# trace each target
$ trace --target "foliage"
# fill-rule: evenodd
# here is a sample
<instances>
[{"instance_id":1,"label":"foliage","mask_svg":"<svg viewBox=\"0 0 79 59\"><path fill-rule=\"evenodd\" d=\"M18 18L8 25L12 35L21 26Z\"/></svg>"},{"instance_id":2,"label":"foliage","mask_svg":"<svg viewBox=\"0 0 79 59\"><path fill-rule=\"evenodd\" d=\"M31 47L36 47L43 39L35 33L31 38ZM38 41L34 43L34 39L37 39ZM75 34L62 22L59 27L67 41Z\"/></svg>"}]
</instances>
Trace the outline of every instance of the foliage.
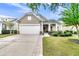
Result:
<instances>
[{"instance_id":1,"label":"foliage","mask_svg":"<svg viewBox=\"0 0 79 59\"><path fill-rule=\"evenodd\" d=\"M56 32L52 32L48 35L55 36L62 36L63 37L72 36L73 32L72 34L72 31L63 31L65 32L59 31L54 31Z\"/></svg>"},{"instance_id":2,"label":"foliage","mask_svg":"<svg viewBox=\"0 0 79 59\"><path fill-rule=\"evenodd\" d=\"M61 20L65 23L66 26L72 26L76 27L77 33L79 37L79 28L78 30L79 24L79 4L77 3L72 3L70 7L71 8L67 8L63 11L62 12L61 14L62 16Z\"/></svg>"},{"instance_id":3,"label":"foliage","mask_svg":"<svg viewBox=\"0 0 79 59\"><path fill-rule=\"evenodd\" d=\"M8 27L9 27L10 30L12 28L14 24L10 21L3 21L3 25L4 24Z\"/></svg>"},{"instance_id":4,"label":"foliage","mask_svg":"<svg viewBox=\"0 0 79 59\"><path fill-rule=\"evenodd\" d=\"M48 3L50 4L46 3L29 3L25 4L30 8L33 10L31 11L37 12L41 9L39 8L42 7L46 10L47 9L51 11L56 11L57 10L59 6L65 6L67 4L63 3Z\"/></svg>"},{"instance_id":5,"label":"foliage","mask_svg":"<svg viewBox=\"0 0 79 59\"><path fill-rule=\"evenodd\" d=\"M11 30L12 32L12 29L13 25L14 26L13 22L9 21L3 21L3 24L7 26L10 30L10 34L12 34Z\"/></svg>"},{"instance_id":6,"label":"foliage","mask_svg":"<svg viewBox=\"0 0 79 59\"><path fill-rule=\"evenodd\" d=\"M62 18L61 18L63 22L64 20L64 22L67 26L78 25L79 23L79 14L78 10L79 12L78 8L78 4L71 4L71 7L70 8L66 8L62 13Z\"/></svg>"},{"instance_id":7,"label":"foliage","mask_svg":"<svg viewBox=\"0 0 79 59\"><path fill-rule=\"evenodd\" d=\"M75 34L77 34L77 31L72 32Z\"/></svg>"},{"instance_id":8,"label":"foliage","mask_svg":"<svg viewBox=\"0 0 79 59\"><path fill-rule=\"evenodd\" d=\"M10 34L10 30L2 30L2 34ZM17 30L11 30L11 33L16 34L17 34Z\"/></svg>"}]
</instances>

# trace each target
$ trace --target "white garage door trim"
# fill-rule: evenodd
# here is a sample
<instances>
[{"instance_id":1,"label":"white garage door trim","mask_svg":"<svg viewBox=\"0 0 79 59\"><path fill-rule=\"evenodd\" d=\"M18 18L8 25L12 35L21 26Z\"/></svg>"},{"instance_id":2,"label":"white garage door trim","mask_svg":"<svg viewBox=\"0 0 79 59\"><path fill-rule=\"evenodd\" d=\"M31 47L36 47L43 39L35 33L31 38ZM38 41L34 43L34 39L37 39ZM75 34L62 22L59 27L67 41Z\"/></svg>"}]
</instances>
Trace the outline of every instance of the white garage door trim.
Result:
<instances>
[{"instance_id":1,"label":"white garage door trim","mask_svg":"<svg viewBox=\"0 0 79 59\"><path fill-rule=\"evenodd\" d=\"M28 25L28 26L32 25L30 26L39 25L40 27L40 24L19 24L19 26L23 26L21 25L25 26Z\"/></svg>"},{"instance_id":2,"label":"white garage door trim","mask_svg":"<svg viewBox=\"0 0 79 59\"><path fill-rule=\"evenodd\" d=\"M19 27L20 34L39 34L40 32L40 24L20 24Z\"/></svg>"}]
</instances>

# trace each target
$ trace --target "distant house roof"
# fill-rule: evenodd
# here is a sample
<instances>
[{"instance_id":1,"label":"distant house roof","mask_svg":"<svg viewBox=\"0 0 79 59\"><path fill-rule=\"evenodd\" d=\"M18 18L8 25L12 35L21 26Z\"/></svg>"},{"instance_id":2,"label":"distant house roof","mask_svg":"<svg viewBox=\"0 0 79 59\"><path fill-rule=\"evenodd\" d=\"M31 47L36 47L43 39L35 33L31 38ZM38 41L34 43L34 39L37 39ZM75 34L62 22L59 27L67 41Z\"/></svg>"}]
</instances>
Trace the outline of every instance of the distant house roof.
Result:
<instances>
[{"instance_id":1,"label":"distant house roof","mask_svg":"<svg viewBox=\"0 0 79 59\"><path fill-rule=\"evenodd\" d=\"M2 23L4 21L13 21L11 22L16 21L18 20L14 18L8 18L0 17L0 23Z\"/></svg>"},{"instance_id":2,"label":"distant house roof","mask_svg":"<svg viewBox=\"0 0 79 59\"><path fill-rule=\"evenodd\" d=\"M56 23L61 24L58 20L50 19L44 22Z\"/></svg>"}]
</instances>

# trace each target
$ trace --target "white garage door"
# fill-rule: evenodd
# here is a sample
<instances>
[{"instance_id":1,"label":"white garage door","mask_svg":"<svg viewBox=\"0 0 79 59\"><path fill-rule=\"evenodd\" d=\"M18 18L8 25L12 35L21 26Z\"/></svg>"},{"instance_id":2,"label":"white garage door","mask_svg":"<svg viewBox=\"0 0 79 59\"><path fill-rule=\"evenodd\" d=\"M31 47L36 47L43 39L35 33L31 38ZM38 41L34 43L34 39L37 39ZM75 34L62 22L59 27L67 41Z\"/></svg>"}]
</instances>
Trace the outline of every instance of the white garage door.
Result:
<instances>
[{"instance_id":1,"label":"white garage door","mask_svg":"<svg viewBox=\"0 0 79 59\"><path fill-rule=\"evenodd\" d=\"M19 28L20 34L39 34L40 32L40 25L20 25Z\"/></svg>"}]
</instances>

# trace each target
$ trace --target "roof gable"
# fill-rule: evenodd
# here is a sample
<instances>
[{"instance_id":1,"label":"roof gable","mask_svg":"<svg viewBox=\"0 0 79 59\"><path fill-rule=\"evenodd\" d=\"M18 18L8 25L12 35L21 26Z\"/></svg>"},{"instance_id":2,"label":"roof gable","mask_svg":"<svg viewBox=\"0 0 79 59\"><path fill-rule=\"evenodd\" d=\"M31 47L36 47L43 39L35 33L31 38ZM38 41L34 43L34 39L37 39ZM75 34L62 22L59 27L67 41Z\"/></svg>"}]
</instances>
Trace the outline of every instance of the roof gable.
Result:
<instances>
[{"instance_id":1,"label":"roof gable","mask_svg":"<svg viewBox=\"0 0 79 59\"><path fill-rule=\"evenodd\" d=\"M19 21L19 24L40 24L41 20L42 21L39 17L35 16L37 15L32 13L28 13L22 17ZM31 20L28 20L28 16L31 16Z\"/></svg>"},{"instance_id":2,"label":"roof gable","mask_svg":"<svg viewBox=\"0 0 79 59\"><path fill-rule=\"evenodd\" d=\"M39 21L46 21L47 19L43 16L41 14L37 14L33 12L29 12L27 13L18 20L19 21L23 18L28 15L32 15L39 19Z\"/></svg>"}]
</instances>

